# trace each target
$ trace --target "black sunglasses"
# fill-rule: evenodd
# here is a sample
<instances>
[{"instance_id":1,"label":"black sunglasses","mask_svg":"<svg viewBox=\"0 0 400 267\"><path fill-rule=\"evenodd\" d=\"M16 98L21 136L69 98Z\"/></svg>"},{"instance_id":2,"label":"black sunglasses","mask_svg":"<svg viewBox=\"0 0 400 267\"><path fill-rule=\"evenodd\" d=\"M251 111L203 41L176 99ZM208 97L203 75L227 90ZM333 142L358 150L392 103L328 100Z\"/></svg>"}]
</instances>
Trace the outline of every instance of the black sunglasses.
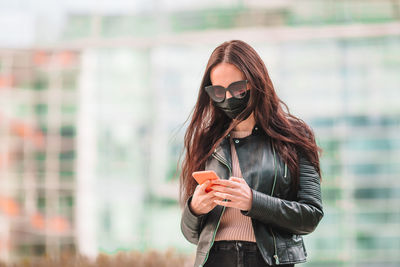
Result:
<instances>
[{"instance_id":1,"label":"black sunglasses","mask_svg":"<svg viewBox=\"0 0 400 267\"><path fill-rule=\"evenodd\" d=\"M226 92L227 91L229 91L232 96L238 99L244 98L245 97L248 90L247 89L247 84L248 80L242 80L231 83L227 88L219 85L210 85L205 87L205 90L213 101L217 102L221 102L225 100Z\"/></svg>"}]
</instances>

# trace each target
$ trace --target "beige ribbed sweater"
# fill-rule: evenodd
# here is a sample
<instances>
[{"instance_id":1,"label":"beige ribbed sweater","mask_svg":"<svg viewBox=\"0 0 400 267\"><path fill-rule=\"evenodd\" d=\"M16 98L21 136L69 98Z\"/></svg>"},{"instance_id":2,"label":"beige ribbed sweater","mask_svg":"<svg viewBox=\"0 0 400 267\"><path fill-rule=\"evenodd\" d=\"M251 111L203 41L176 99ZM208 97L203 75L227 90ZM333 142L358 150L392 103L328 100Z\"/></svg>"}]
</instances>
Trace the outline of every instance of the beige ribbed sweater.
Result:
<instances>
[{"instance_id":1,"label":"beige ribbed sweater","mask_svg":"<svg viewBox=\"0 0 400 267\"><path fill-rule=\"evenodd\" d=\"M242 214L241 214L240 210L236 208L226 207L222 217L220 223L215 239L216 241L221 240L238 240L256 242L254 233L251 222L251 218ZM232 176L237 177L242 177L242 175L239 164L234 144L233 143L232 138L242 138L247 136L251 134L251 131L232 131L230 135L230 139L232 160Z\"/></svg>"}]
</instances>

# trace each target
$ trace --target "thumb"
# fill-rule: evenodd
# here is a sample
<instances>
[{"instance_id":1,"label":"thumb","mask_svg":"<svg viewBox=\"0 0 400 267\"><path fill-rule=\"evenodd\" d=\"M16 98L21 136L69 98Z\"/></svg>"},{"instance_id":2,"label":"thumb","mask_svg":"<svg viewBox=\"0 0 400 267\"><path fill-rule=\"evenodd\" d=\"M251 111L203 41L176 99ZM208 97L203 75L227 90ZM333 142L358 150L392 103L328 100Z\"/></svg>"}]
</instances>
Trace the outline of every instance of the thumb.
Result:
<instances>
[{"instance_id":1,"label":"thumb","mask_svg":"<svg viewBox=\"0 0 400 267\"><path fill-rule=\"evenodd\" d=\"M203 183L200 185L200 189L201 191L205 191L205 189L206 189L210 182L208 179L207 181Z\"/></svg>"}]
</instances>

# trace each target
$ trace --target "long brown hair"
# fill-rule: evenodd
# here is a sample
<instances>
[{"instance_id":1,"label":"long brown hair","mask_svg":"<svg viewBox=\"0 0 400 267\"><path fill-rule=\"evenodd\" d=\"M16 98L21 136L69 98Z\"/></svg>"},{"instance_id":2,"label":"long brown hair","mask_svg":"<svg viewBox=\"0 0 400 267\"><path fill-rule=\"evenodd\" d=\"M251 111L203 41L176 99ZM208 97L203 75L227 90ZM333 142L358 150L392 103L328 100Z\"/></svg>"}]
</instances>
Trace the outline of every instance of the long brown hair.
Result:
<instances>
[{"instance_id":1,"label":"long brown hair","mask_svg":"<svg viewBox=\"0 0 400 267\"><path fill-rule=\"evenodd\" d=\"M262 128L266 134L272 138L275 149L287 164L293 178L293 187L297 189L299 181L299 154L304 155L311 163L320 175L319 156L320 149L316 144L313 132L309 126L302 120L290 114L287 105L278 98L263 61L254 49L246 43L240 40L232 40L223 43L214 49L208 61L202 81L199 89L197 101L191 115L191 120L184 137L184 158L182 164L180 176L180 202L182 206L193 193L197 184L190 174L195 171L204 170L206 160L227 134L241 121L253 111L256 124ZM230 120L224 113L214 106L204 87L211 84L210 72L213 67L222 62L233 64L243 72L251 87L249 103L244 111L235 120Z\"/></svg>"}]
</instances>

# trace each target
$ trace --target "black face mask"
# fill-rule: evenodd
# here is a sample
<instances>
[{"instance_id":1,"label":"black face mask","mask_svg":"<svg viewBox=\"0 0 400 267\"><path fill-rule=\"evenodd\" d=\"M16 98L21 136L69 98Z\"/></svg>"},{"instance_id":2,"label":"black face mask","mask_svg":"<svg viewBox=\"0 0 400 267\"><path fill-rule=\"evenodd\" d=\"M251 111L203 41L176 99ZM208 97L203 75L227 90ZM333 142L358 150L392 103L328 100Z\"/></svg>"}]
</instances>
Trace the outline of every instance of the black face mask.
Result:
<instances>
[{"instance_id":1,"label":"black face mask","mask_svg":"<svg viewBox=\"0 0 400 267\"><path fill-rule=\"evenodd\" d=\"M250 96L248 92L245 97L240 99L234 98L236 97L227 98L222 102L217 102L213 101L214 106L215 106L224 112L229 118L233 119L237 117L247 106ZM248 118L250 114L245 118L244 119Z\"/></svg>"}]
</instances>

